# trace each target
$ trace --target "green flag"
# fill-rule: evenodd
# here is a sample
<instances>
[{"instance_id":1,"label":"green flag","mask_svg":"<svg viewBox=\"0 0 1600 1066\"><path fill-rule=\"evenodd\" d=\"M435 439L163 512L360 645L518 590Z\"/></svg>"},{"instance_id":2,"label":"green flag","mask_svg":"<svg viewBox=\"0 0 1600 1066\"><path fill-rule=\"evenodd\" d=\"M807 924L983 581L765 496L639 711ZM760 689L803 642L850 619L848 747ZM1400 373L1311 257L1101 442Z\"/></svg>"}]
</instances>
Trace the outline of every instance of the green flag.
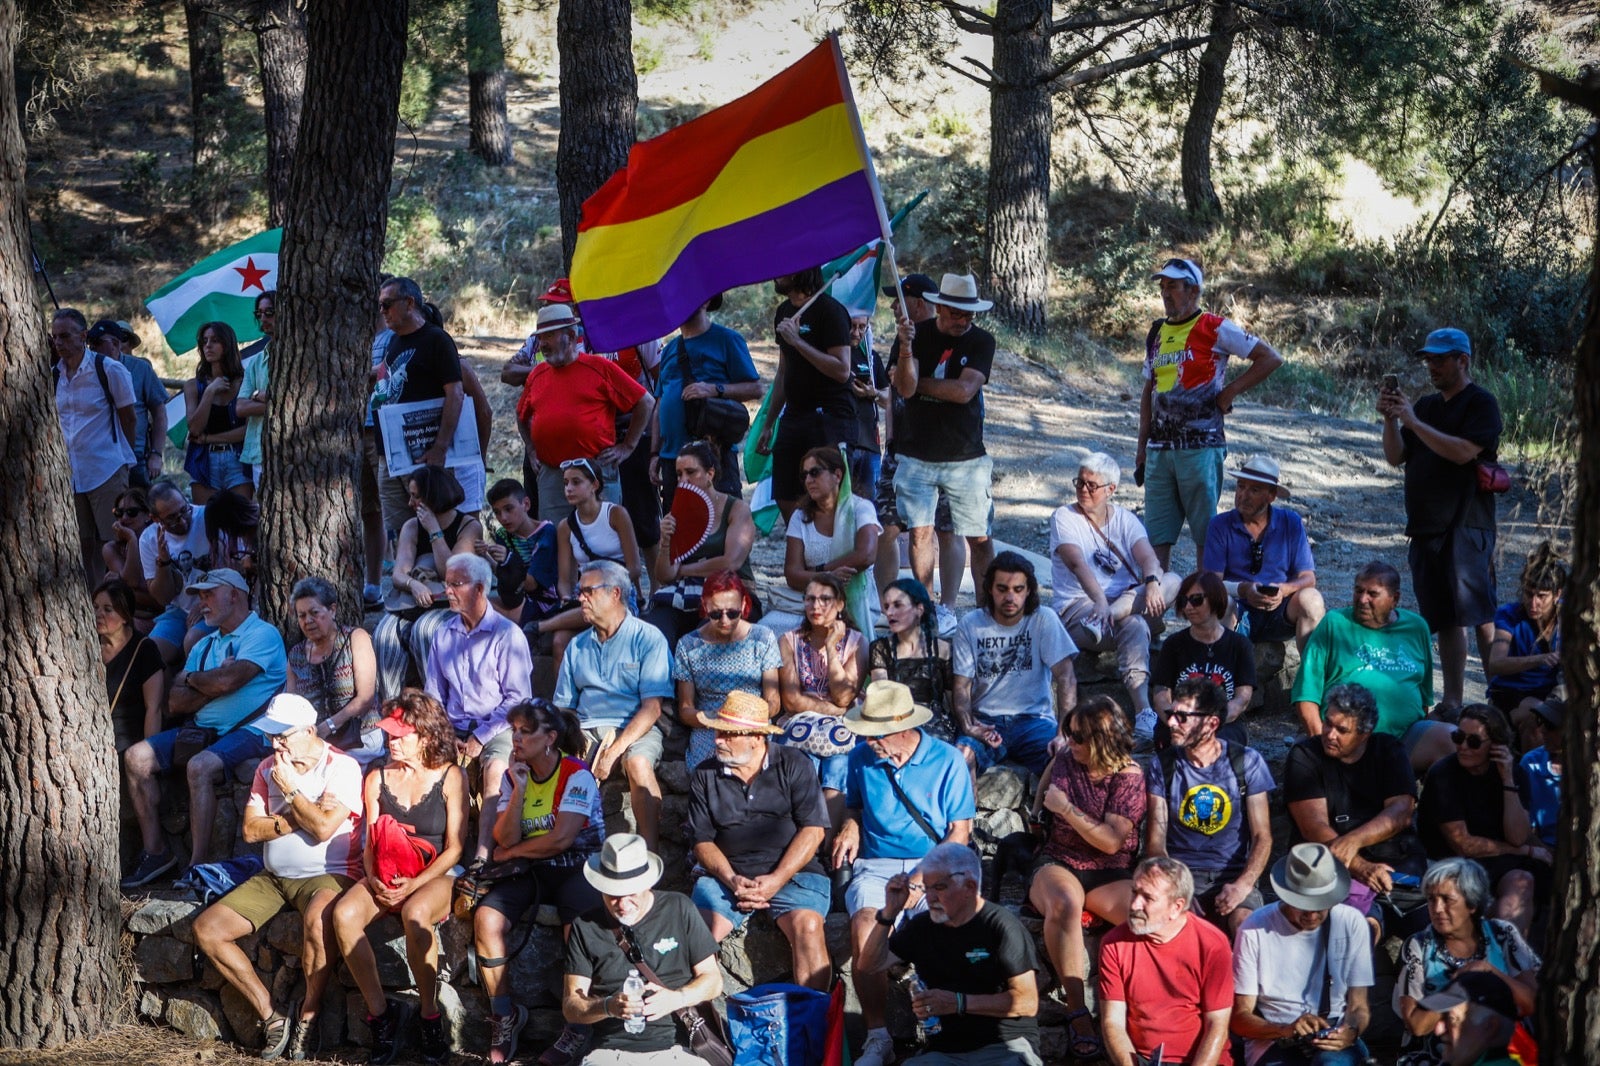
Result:
<instances>
[{"instance_id":1,"label":"green flag","mask_svg":"<svg viewBox=\"0 0 1600 1066\"><path fill-rule=\"evenodd\" d=\"M254 319L254 302L261 293L277 288L278 257L282 234L281 228L267 231L215 253L172 280L144 302L175 353L182 355L196 348L199 327L205 322L220 321L232 327L241 346L262 336Z\"/></svg>"}]
</instances>

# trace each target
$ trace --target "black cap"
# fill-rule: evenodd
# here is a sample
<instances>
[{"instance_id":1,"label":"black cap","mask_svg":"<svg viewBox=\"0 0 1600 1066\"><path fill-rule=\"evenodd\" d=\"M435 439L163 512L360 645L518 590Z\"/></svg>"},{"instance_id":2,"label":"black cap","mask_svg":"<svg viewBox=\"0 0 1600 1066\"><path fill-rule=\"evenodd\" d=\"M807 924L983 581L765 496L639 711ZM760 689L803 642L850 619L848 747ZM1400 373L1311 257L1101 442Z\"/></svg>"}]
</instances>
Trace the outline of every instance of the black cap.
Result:
<instances>
[{"instance_id":1,"label":"black cap","mask_svg":"<svg viewBox=\"0 0 1600 1066\"><path fill-rule=\"evenodd\" d=\"M899 287L904 293L907 298L920 298L930 293L935 293L939 291L939 286L928 275L920 273L913 273L902 278ZM897 297L897 287L893 285L882 286L882 293L891 299Z\"/></svg>"},{"instance_id":2,"label":"black cap","mask_svg":"<svg viewBox=\"0 0 1600 1066\"><path fill-rule=\"evenodd\" d=\"M1498 974L1485 971L1459 972L1455 979L1442 990L1419 1001L1418 1006L1427 1011L1441 1013L1464 1003L1470 1003L1484 1007L1511 1021L1517 1021L1519 1014L1510 987Z\"/></svg>"},{"instance_id":3,"label":"black cap","mask_svg":"<svg viewBox=\"0 0 1600 1066\"><path fill-rule=\"evenodd\" d=\"M1564 721L1565 703L1563 699L1553 697L1536 704L1532 709L1532 713L1548 726L1557 729L1561 728Z\"/></svg>"},{"instance_id":4,"label":"black cap","mask_svg":"<svg viewBox=\"0 0 1600 1066\"><path fill-rule=\"evenodd\" d=\"M110 336L119 340L128 339L124 335L124 330L116 320L103 319L96 322L88 331L86 339L90 342L96 341L106 336Z\"/></svg>"}]
</instances>

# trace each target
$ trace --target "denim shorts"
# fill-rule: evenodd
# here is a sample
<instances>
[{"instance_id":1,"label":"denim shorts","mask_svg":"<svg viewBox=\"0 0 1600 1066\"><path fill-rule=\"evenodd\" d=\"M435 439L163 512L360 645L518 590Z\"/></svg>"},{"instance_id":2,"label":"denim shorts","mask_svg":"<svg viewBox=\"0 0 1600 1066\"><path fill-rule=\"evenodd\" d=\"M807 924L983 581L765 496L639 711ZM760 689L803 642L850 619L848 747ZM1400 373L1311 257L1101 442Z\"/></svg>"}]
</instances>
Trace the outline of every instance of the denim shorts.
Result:
<instances>
[{"instance_id":1,"label":"denim shorts","mask_svg":"<svg viewBox=\"0 0 1600 1066\"><path fill-rule=\"evenodd\" d=\"M208 447L205 458L207 474L203 481L206 486L217 492L246 485L253 485L253 481L247 469L240 459L240 452L230 448L221 448L213 450Z\"/></svg>"},{"instance_id":2,"label":"denim shorts","mask_svg":"<svg viewBox=\"0 0 1600 1066\"><path fill-rule=\"evenodd\" d=\"M1150 450L1144 492L1144 521L1151 544L1158 546L1175 544L1187 517L1192 539L1197 547L1203 550L1209 523L1216 512L1222 488L1226 451L1223 447Z\"/></svg>"},{"instance_id":3,"label":"denim shorts","mask_svg":"<svg viewBox=\"0 0 1600 1066\"><path fill-rule=\"evenodd\" d=\"M887 880L901 873L912 874L917 868L922 859L874 858L858 858L851 864L852 878L846 893L846 911L853 915L864 909L880 910L885 905ZM901 913L908 918L926 908L925 897L920 895Z\"/></svg>"},{"instance_id":4,"label":"denim shorts","mask_svg":"<svg viewBox=\"0 0 1600 1066\"><path fill-rule=\"evenodd\" d=\"M1019 763L1035 774L1041 773L1050 758L1049 747L1059 732L1057 723L1050 717L1031 715L1009 715L993 716L975 714L978 721L999 731L1004 739L998 748L968 736L963 736L957 741L958 745L974 752L976 773L980 774L985 770L1003 761Z\"/></svg>"},{"instance_id":5,"label":"denim shorts","mask_svg":"<svg viewBox=\"0 0 1600 1066\"><path fill-rule=\"evenodd\" d=\"M271 752L271 743L267 736L251 728L241 727L222 734L217 741L204 750L220 759L225 771L231 771L240 764L248 760L265 758ZM176 740L179 730L171 729L154 735L147 740L153 750L159 770L166 772L172 768Z\"/></svg>"},{"instance_id":6,"label":"denim shorts","mask_svg":"<svg viewBox=\"0 0 1600 1066\"><path fill-rule=\"evenodd\" d=\"M957 462L942 463L926 462L907 456L899 456L894 481L897 508L908 529L932 527L935 522L939 491L943 489L949 500L952 532L963 537L985 537L989 536L993 512L991 487L993 460L988 456Z\"/></svg>"},{"instance_id":7,"label":"denim shorts","mask_svg":"<svg viewBox=\"0 0 1600 1066\"><path fill-rule=\"evenodd\" d=\"M828 878L820 874L799 872L769 900L768 913L774 920L793 910L809 910L824 916L829 912L831 900L831 886ZM696 880L692 893L693 902L700 910L713 912L727 919L736 930L743 927L753 912L744 912L736 909L732 892L714 877L703 875Z\"/></svg>"}]
</instances>

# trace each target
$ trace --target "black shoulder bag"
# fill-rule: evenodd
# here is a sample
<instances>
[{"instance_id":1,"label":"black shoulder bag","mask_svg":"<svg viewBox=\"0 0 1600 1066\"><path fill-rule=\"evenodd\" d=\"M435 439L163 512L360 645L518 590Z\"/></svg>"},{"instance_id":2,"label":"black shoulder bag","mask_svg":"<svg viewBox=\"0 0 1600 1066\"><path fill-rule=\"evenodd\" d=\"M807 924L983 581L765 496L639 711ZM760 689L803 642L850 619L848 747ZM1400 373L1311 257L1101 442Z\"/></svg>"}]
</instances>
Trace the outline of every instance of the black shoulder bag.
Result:
<instances>
[{"instance_id":1,"label":"black shoulder bag","mask_svg":"<svg viewBox=\"0 0 1600 1066\"><path fill-rule=\"evenodd\" d=\"M712 1002L703 1002L691 1007L684 1007L672 1012L674 1017L683 1028L692 1053L713 1066L733 1066L733 1056L725 1025ZM620 924L612 931L617 943L624 955L646 981L662 988L668 987L644 960L627 927Z\"/></svg>"},{"instance_id":2,"label":"black shoulder bag","mask_svg":"<svg viewBox=\"0 0 1600 1066\"><path fill-rule=\"evenodd\" d=\"M711 439L725 445L731 445L742 441L748 432L750 425L749 411L743 402L723 397L710 397L683 401L685 430L690 439ZM676 360L683 389L695 383L684 339L680 335L676 340Z\"/></svg>"},{"instance_id":3,"label":"black shoulder bag","mask_svg":"<svg viewBox=\"0 0 1600 1066\"><path fill-rule=\"evenodd\" d=\"M892 789L900 802L920 829L926 834L935 846L941 843L943 838L935 832L930 823L911 801L897 779L897 775L893 767L886 767L885 771Z\"/></svg>"}]
</instances>

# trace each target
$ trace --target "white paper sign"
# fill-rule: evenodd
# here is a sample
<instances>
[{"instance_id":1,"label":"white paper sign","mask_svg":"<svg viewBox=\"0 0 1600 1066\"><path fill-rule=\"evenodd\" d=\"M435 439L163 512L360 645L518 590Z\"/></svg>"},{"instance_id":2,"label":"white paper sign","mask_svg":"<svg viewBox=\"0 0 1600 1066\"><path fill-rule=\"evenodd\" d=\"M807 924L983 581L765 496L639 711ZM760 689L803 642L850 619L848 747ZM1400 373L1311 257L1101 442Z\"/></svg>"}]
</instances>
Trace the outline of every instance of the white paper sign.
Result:
<instances>
[{"instance_id":1,"label":"white paper sign","mask_svg":"<svg viewBox=\"0 0 1600 1066\"><path fill-rule=\"evenodd\" d=\"M438 435L445 400L439 399L406 403L387 403L377 409L376 413L383 443L387 468L392 476L405 476L421 466L423 454ZM481 466L482 459L472 398L463 397L454 436L446 450L444 465L450 467Z\"/></svg>"}]
</instances>

